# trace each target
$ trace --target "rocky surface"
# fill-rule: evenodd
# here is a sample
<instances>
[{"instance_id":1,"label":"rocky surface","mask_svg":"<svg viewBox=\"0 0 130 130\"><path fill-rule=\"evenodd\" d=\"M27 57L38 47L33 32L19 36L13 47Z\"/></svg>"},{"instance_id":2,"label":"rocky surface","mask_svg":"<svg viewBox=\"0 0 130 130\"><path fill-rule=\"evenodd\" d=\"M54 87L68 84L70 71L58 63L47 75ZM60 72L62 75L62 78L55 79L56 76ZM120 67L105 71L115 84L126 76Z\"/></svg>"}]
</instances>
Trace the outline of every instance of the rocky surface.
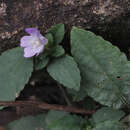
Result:
<instances>
[{"instance_id":1,"label":"rocky surface","mask_svg":"<svg viewBox=\"0 0 130 130\"><path fill-rule=\"evenodd\" d=\"M128 46L128 39L130 42L130 37L128 36L128 32L130 35L130 1L128 0L93 0L1 0L0 3L0 52L19 45L19 42L20 38L24 33L24 29L27 27L38 27L42 33L46 33L51 26L58 23L64 23L69 30L73 25L82 27L82 28L91 30L96 33L103 36L104 38L109 40L114 39L115 45L117 41L115 40L119 38L118 36L121 35L121 39L117 40L119 41L126 40L127 43L122 42L127 46Z\"/></svg>"}]
</instances>

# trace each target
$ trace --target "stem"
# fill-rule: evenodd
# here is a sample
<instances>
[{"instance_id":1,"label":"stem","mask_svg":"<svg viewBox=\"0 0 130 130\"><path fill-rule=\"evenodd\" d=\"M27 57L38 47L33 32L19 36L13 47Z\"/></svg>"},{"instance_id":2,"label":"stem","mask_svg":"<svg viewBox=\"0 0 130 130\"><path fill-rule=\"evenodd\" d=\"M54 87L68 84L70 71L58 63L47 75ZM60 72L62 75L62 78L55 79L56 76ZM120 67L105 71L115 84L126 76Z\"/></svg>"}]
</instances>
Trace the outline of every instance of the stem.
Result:
<instances>
[{"instance_id":1,"label":"stem","mask_svg":"<svg viewBox=\"0 0 130 130\"><path fill-rule=\"evenodd\" d=\"M15 102L11 101L0 101L0 106L10 106L15 107L19 106L24 107L32 107L41 109L46 110L56 110L69 112L83 114L92 114L96 112L94 111L88 110L80 108L73 107L69 106L57 105L53 104L55 105L44 103L45 102L29 101L13 101Z\"/></svg>"},{"instance_id":2,"label":"stem","mask_svg":"<svg viewBox=\"0 0 130 130\"><path fill-rule=\"evenodd\" d=\"M35 73L36 69L36 57L34 55L33 60L33 70Z\"/></svg>"},{"instance_id":3,"label":"stem","mask_svg":"<svg viewBox=\"0 0 130 130\"><path fill-rule=\"evenodd\" d=\"M59 87L62 92L65 99L68 105L68 106L72 106L72 104L64 89L59 83L58 85Z\"/></svg>"}]
</instances>

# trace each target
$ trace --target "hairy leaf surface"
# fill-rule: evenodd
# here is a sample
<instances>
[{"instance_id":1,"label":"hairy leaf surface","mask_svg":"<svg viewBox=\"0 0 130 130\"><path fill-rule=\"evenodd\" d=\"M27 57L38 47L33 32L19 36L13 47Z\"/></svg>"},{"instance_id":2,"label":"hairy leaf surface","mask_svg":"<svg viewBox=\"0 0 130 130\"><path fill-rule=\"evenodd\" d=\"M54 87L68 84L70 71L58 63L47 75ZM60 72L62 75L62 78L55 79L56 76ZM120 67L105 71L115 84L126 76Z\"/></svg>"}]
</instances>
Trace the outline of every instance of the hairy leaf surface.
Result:
<instances>
[{"instance_id":1,"label":"hairy leaf surface","mask_svg":"<svg viewBox=\"0 0 130 130\"><path fill-rule=\"evenodd\" d=\"M7 125L6 128L8 130L47 130L45 122L45 115L43 114L35 116L30 116L24 117L18 120L12 122Z\"/></svg>"},{"instance_id":2,"label":"hairy leaf surface","mask_svg":"<svg viewBox=\"0 0 130 130\"><path fill-rule=\"evenodd\" d=\"M56 59L52 62L51 63L48 67L47 70L52 77L61 84L63 84L65 87L70 88L77 90L79 90L80 86L80 80L81 80L80 76L80 72L75 61L74 60L71 56L66 55L66 56L61 57Z\"/></svg>"},{"instance_id":3,"label":"hairy leaf surface","mask_svg":"<svg viewBox=\"0 0 130 130\"><path fill-rule=\"evenodd\" d=\"M70 115L69 113L55 111L51 111L48 115L46 122L47 122L49 130L82 130L80 129L85 130L84 127L85 124L86 126L86 121L82 118L79 116L74 115Z\"/></svg>"},{"instance_id":4,"label":"hairy leaf surface","mask_svg":"<svg viewBox=\"0 0 130 130\"><path fill-rule=\"evenodd\" d=\"M28 81L30 77L33 70L33 64L32 59L25 59L23 55L23 49L18 47L13 49L12 49L3 53L0 57L0 100L3 101L15 100L16 97L24 87L25 85Z\"/></svg>"},{"instance_id":5,"label":"hairy leaf surface","mask_svg":"<svg viewBox=\"0 0 130 130\"><path fill-rule=\"evenodd\" d=\"M71 35L72 51L71 51L74 58L78 64L80 69L82 78L82 82L81 85L86 88L86 93L97 101L104 105L111 106L117 108L119 108L125 104L126 100L129 100L130 98L130 64L127 60L126 56L116 47L99 36L97 36L91 32L87 31L74 27L72 30Z\"/></svg>"},{"instance_id":6,"label":"hairy leaf surface","mask_svg":"<svg viewBox=\"0 0 130 130\"><path fill-rule=\"evenodd\" d=\"M100 123L95 126L92 130L124 130L124 128L125 128L123 124L117 121L106 121L101 123Z\"/></svg>"},{"instance_id":7,"label":"hairy leaf surface","mask_svg":"<svg viewBox=\"0 0 130 130\"><path fill-rule=\"evenodd\" d=\"M118 121L126 114L122 111L121 111L114 109L106 107L104 107L100 109L93 115L93 120L95 124L97 124L101 122L102 122L109 120Z\"/></svg>"},{"instance_id":8,"label":"hairy leaf surface","mask_svg":"<svg viewBox=\"0 0 130 130\"><path fill-rule=\"evenodd\" d=\"M52 52L51 56L55 57L59 57L63 55L64 55L65 51L63 47L59 45L57 45L54 49L54 51Z\"/></svg>"},{"instance_id":9,"label":"hairy leaf surface","mask_svg":"<svg viewBox=\"0 0 130 130\"><path fill-rule=\"evenodd\" d=\"M49 57L46 56L46 55L42 55L37 58L39 59L36 59L35 63L36 61L35 65L35 69L38 70L45 68L49 62Z\"/></svg>"},{"instance_id":10,"label":"hairy leaf surface","mask_svg":"<svg viewBox=\"0 0 130 130\"><path fill-rule=\"evenodd\" d=\"M53 26L49 32L50 33L53 35L54 41L55 44L59 44L63 39L65 31L64 30L64 24L55 24L57 25Z\"/></svg>"},{"instance_id":11,"label":"hairy leaf surface","mask_svg":"<svg viewBox=\"0 0 130 130\"><path fill-rule=\"evenodd\" d=\"M94 114L93 113L92 119L94 124L94 128L91 130L124 130L124 125L120 122L118 121L126 114L122 111L116 110L111 108L105 107L104 107L100 109Z\"/></svg>"}]
</instances>

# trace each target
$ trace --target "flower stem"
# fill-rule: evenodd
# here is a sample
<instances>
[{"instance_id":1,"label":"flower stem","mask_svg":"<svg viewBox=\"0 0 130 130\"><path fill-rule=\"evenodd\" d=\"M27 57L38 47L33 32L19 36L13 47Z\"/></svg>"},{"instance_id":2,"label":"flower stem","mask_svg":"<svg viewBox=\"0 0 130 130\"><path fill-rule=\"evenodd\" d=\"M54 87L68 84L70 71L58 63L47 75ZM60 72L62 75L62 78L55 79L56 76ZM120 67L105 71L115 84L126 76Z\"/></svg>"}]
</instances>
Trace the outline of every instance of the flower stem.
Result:
<instances>
[{"instance_id":1,"label":"flower stem","mask_svg":"<svg viewBox=\"0 0 130 130\"><path fill-rule=\"evenodd\" d=\"M65 101L66 101L68 106L72 106L72 104L69 98L66 93L65 89L59 84L58 85L59 87L62 92L65 99Z\"/></svg>"}]
</instances>

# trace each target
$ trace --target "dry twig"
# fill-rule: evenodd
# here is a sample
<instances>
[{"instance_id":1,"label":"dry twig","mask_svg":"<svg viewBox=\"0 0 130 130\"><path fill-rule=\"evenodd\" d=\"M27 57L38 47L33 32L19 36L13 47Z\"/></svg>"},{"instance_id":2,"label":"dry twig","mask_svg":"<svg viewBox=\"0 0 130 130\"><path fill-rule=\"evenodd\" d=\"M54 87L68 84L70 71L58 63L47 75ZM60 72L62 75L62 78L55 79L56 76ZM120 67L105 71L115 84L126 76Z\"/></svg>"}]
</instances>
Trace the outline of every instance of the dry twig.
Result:
<instances>
[{"instance_id":1,"label":"dry twig","mask_svg":"<svg viewBox=\"0 0 130 130\"><path fill-rule=\"evenodd\" d=\"M56 110L69 112L83 114L92 114L96 111L90 110L88 110L80 108L69 106L57 105L53 104L52 106L52 104L48 104L43 102L31 101L13 101L15 102L11 101L0 101L0 106L5 106L18 107L16 106L23 107L32 107L41 109L46 110Z\"/></svg>"}]
</instances>

